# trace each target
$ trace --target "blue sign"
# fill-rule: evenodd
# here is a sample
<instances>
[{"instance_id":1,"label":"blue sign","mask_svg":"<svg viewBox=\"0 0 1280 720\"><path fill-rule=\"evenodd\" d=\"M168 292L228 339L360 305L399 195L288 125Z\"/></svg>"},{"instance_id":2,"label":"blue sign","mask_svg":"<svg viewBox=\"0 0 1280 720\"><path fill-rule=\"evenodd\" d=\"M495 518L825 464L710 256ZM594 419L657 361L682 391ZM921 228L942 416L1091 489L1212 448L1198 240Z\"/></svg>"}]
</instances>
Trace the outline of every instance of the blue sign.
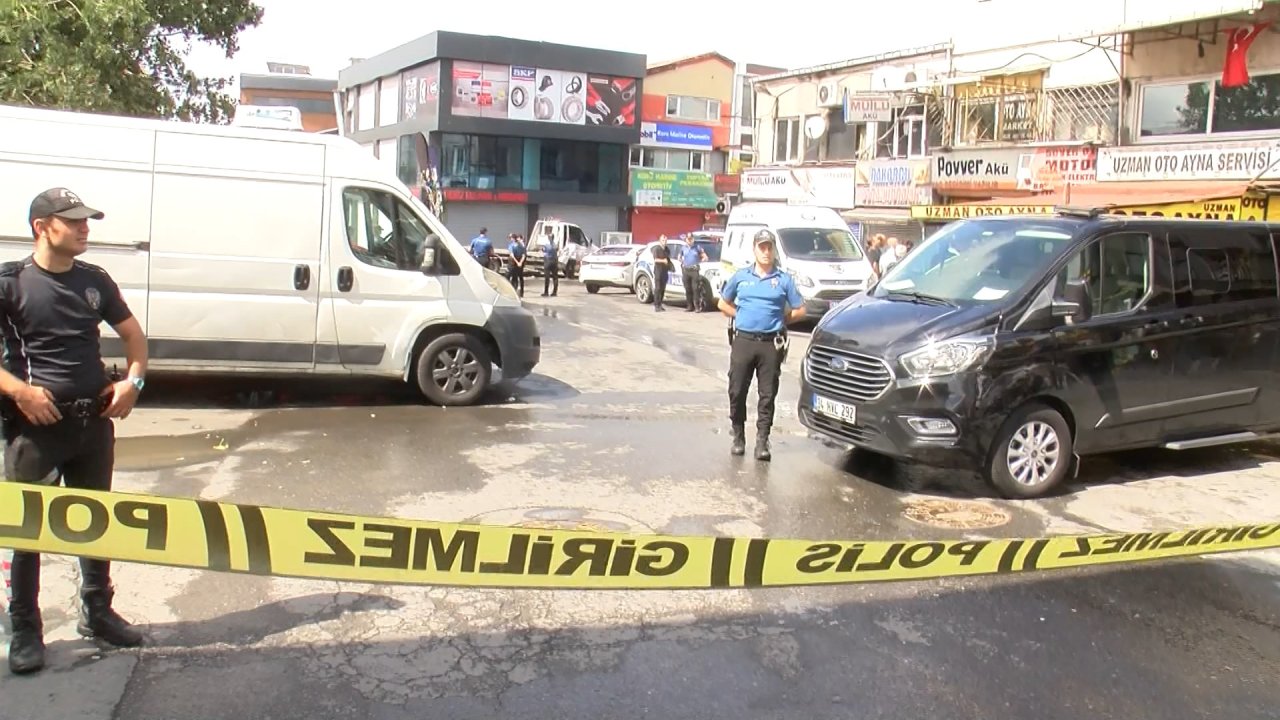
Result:
<instances>
[{"instance_id":1,"label":"blue sign","mask_svg":"<svg viewBox=\"0 0 1280 720\"><path fill-rule=\"evenodd\" d=\"M704 150L711 150L713 146L712 127L664 123L642 123L641 138L642 145L677 147Z\"/></svg>"}]
</instances>

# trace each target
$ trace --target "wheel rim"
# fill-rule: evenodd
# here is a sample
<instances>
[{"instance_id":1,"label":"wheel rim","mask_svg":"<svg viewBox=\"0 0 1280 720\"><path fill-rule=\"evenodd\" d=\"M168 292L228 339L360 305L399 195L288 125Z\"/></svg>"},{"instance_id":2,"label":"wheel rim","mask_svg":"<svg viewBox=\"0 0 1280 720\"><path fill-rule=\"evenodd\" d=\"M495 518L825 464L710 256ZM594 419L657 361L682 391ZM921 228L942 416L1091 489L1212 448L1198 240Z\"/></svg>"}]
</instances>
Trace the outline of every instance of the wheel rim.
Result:
<instances>
[{"instance_id":1,"label":"wheel rim","mask_svg":"<svg viewBox=\"0 0 1280 720\"><path fill-rule=\"evenodd\" d=\"M478 383L482 369L478 357L465 347L456 347L446 349L436 355L432 370L433 383L445 394L452 396L465 394L473 390Z\"/></svg>"},{"instance_id":2,"label":"wheel rim","mask_svg":"<svg viewBox=\"0 0 1280 720\"><path fill-rule=\"evenodd\" d=\"M1007 451L1007 467L1013 480L1023 486L1036 486L1045 483L1060 463L1061 444L1055 429L1047 423L1040 421L1032 421L1022 424L1009 440Z\"/></svg>"},{"instance_id":3,"label":"wheel rim","mask_svg":"<svg viewBox=\"0 0 1280 720\"><path fill-rule=\"evenodd\" d=\"M637 284L639 298L643 303L651 294L649 283L647 277L642 277Z\"/></svg>"}]
</instances>

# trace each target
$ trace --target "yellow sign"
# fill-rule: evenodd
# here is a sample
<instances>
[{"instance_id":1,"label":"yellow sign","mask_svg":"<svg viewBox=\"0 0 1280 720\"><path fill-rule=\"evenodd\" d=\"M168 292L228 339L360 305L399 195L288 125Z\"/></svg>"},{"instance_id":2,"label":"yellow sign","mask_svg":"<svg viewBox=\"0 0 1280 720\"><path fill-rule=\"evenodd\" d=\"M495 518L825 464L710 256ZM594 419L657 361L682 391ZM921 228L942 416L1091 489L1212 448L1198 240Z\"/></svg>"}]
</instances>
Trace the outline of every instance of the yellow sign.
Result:
<instances>
[{"instance_id":1,"label":"yellow sign","mask_svg":"<svg viewBox=\"0 0 1280 720\"><path fill-rule=\"evenodd\" d=\"M912 219L929 220L950 220L992 216L1047 214L1052 214L1055 206L1031 205L1010 205L1004 206L982 205L916 205L911 207L911 215Z\"/></svg>"},{"instance_id":2,"label":"yellow sign","mask_svg":"<svg viewBox=\"0 0 1280 720\"><path fill-rule=\"evenodd\" d=\"M1241 220L1258 221L1266 219L1268 201L1265 196L1247 196L1243 198L1225 198L1192 202L1186 202L1150 205L1121 206L1108 210L1112 214L1140 217L1145 216L1215 220Z\"/></svg>"},{"instance_id":3,"label":"yellow sign","mask_svg":"<svg viewBox=\"0 0 1280 720\"><path fill-rule=\"evenodd\" d=\"M370 583L515 588L599 589L688 589L845 584L1043 571L1280 547L1280 522L1044 538L944 540L774 539L755 537L674 536L495 526L347 515L211 501L0 482L0 548L236 573Z\"/></svg>"}]
</instances>

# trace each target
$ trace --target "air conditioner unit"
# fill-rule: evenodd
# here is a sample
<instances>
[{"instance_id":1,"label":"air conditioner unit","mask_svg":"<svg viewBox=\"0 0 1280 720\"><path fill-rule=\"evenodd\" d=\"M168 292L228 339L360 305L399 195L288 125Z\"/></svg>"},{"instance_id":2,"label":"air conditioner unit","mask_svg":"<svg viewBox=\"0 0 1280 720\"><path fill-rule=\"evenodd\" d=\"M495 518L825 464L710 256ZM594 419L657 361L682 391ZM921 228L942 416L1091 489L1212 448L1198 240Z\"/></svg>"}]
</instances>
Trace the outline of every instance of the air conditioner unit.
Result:
<instances>
[{"instance_id":1,"label":"air conditioner unit","mask_svg":"<svg viewBox=\"0 0 1280 720\"><path fill-rule=\"evenodd\" d=\"M843 106L843 93L837 80L818 82L817 91L817 103L819 107L836 108Z\"/></svg>"},{"instance_id":2,"label":"air conditioner unit","mask_svg":"<svg viewBox=\"0 0 1280 720\"><path fill-rule=\"evenodd\" d=\"M732 202L729 195L721 195L718 198L715 208L715 213L719 215L728 215L732 207Z\"/></svg>"}]
</instances>

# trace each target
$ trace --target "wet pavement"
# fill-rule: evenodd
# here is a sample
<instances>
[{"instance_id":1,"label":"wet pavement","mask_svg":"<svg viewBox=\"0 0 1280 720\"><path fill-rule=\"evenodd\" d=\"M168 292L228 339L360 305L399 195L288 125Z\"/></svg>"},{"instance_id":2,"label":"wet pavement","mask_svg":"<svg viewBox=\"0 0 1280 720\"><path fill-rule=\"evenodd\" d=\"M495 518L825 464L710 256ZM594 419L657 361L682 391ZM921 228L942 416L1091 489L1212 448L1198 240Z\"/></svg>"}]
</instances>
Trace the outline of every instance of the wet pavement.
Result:
<instances>
[{"instance_id":1,"label":"wet pavement","mask_svg":"<svg viewBox=\"0 0 1280 720\"><path fill-rule=\"evenodd\" d=\"M1262 552L1205 559L1029 576L815 588L674 592L515 591L383 586L226 575L118 563L118 610L145 625L150 645L141 651L101 651L74 635L74 560L48 556L43 593L50 668L34 677L0 676L0 718L734 718L1148 718L1275 718L1280 697L1280 553ZM154 377L142 408L118 427L118 489L397 517L670 533L822 538L969 538L1273 521L1280 508L1280 445L1271 443L1179 453L1152 451L1086 459L1080 478L1055 498L1024 502L998 500L976 477L843 453L809 436L795 419L798 367L806 337L796 338L779 402L772 464L728 455L725 323L716 314L657 313L618 290L592 295L566 282L557 298L528 297L543 330L544 360L533 377L491 394L478 408L430 408L399 384L346 381L291 382Z\"/></svg>"}]
</instances>

